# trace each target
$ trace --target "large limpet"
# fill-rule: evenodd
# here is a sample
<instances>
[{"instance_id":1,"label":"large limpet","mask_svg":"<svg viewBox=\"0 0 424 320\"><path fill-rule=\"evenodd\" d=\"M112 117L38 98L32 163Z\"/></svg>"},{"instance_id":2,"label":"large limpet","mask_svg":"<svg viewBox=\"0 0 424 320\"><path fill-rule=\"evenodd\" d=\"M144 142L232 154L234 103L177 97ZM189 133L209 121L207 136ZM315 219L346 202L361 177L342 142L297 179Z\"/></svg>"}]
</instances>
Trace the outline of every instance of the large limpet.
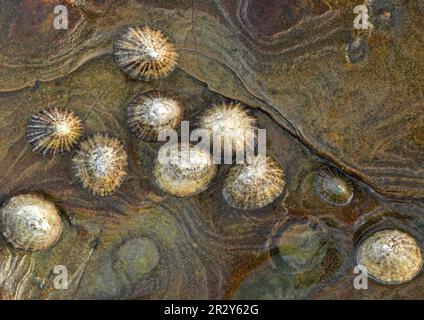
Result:
<instances>
[{"instance_id":1,"label":"large limpet","mask_svg":"<svg viewBox=\"0 0 424 320\"><path fill-rule=\"evenodd\" d=\"M165 92L155 90L137 95L127 106L127 123L133 134L142 140L147 141L157 141L159 133L162 131L171 130L176 130L179 128L184 116L184 109L180 101L175 98L172 94Z\"/></svg>"},{"instance_id":2,"label":"large limpet","mask_svg":"<svg viewBox=\"0 0 424 320\"><path fill-rule=\"evenodd\" d=\"M284 171L278 162L269 156L266 157L258 156L243 165L233 165L227 172L224 179L223 195L226 201L233 207L241 209L259 209L273 202L283 191L286 183Z\"/></svg>"},{"instance_id":3,"label":"large limpet","mask_svg":"<svg viewBox=\"0 0 424 320\"><path fill-rule=\"evenodd\" d=\"M116 138L110 137L106 135L96 134L82 142L73 159L73 163L75 174L81 183L83 187L94 194L102 196L108 195L112 193L121 186L127 173L127 154L122 143Z\"/></svg>"},{"instance_id":4,"label":"large limpet","mask_svg":"<svg viewBox=\"0 0 424 320\"><path fill-rule=\"evenodd\" d=\"M11 198L4 204L0 210L0 227L4 238L16 248L33 251L45 250L53 246L59 239L62 232L62 222L57 209L54 204L38 196L29 194L15 196Z\"/></svg>"},{"instance_id":5,"label":"large limpet","mask_svg":"<svg viewBox=\"0 0 424 320\"><path fill-rule=\"evenodd\" d=\"M116 41L114 47L114 54L117 65L133 79L139 79L148 80L164 78L170 74L175 68L177 64L177 53L173 45L161 31L154 30L146 26L142 27L130 27L125 30Z\"/></svg>"},{"instance_id":6,"label":"large limpet","mask_svg":"<svg viewBox=\"0 0 424 320\"><path fill-rule=\"evenodd\" d=\"M222 147L223 145L224 154L235 154L238 150L245 151L249 147L253 149L255 144L257 125L257 119L249 113L248 109L237 102L227 102L214 105L201 114L197 122L199 128L207 130L209 133L212 141L220 141ZM227 149L231 147L231 151Z\"/></svg>"},{"instance_id":7,"label":"large limpet","mask_svg":"<svg viewBox=\"0 0 424 320\"><path fill-rule=\"evenodd\" d=\"M365 266L369 276L378 282L386 284L400 284L411 280L420 272L423 262L421 250L420 246L414 238L408 234L402 231L393 229L376 232L362 242L359 246L357 253L357 261L358 265Z\"/></svg>"},{"instance_id":8,"label":"large limpet","mask_svg":"<svg viewBox=\"0 0 424 320\"><path fill-rule=\"evenodd\" d=\"M199 147L186 144L174 144L168 148L169 155L159 155L155 162L154 169L154 175L156 183L161 189L175 196L182 197L194 195L206 190L216 175L217 171L217 166L213 163L213 159L209 152Z\"/></svg>"}]
</instances>

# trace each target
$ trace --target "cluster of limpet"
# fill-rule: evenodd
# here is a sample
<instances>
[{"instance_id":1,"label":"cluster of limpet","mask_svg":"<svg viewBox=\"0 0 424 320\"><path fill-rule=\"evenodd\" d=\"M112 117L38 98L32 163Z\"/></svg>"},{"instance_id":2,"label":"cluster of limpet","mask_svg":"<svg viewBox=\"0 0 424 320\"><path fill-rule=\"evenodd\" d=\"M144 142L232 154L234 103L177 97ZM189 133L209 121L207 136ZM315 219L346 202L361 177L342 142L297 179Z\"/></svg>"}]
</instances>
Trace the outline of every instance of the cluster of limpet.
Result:
<instances>
[{"instance_id":1,"label":"cluster of limpet","mask_svg":"<svg viewBox=\"0 0 424 320\"><path fill-rule=\"evenodd\" d=\"M73 159L73 163L75 174L84 188L96 195L104 196L112 193L122 185L127 173L127 154L122 143L118 139L100 134L96 134L82 142Z\"/></svg>"},{"instance_id":2,"label":"cluster of limpet","mask_svg":"<svg viewBox=\"0 0 424 320\"><path fill-rule=\"evenodd\" d=\"M229 151L234 154L237 150L247 150L248 147L253 148L255 143L257 124L256 118L250 114L247 108L237 102L226 102L222 103L216 104L204 112L199 118L197 124L199 128L208 130L212 141L220 138L221 146L224 146L224 153ZM233 150L226 150L229 146ZM226 145L225 141L229 142Z\"/></svg>"},{"instance_id":3,"label":"cluster of limpet","mask_svg":"<svg viewBox=\"0 0 424 320\"><path fill-rule=\"evenodd\" d=\"M5 239L16 248L32 251L46 250L54 245L60 238L62 231L62 222L58 210L54 204L38 196L30 194L24 194L12 197L4 204L0 210L0 225L1 231Z\"/></svg>"},{"instance_id":4,"label":"cluster of limpet","mask_svg":"<svg viewBox=\"0 0 424 320\"><path fill-rule=\"evenodd\" d=\"M180 101L173 95L169 93L161 91L154 90L145 93L139 94L131 100L127 107L127 124L134 135L144 141L154 142L158 140L159 133L169 130L177 130L180 126L184 116L184 108Z\"/></svg>"},{"instance_id":5,"label":"cluster of limpet","mask_svg":"<svg viewBox=\"0 0 424 320\"><path fill-rule=\"evenodd\" d=\"M199 147L188 144L174 144L162 153L160 152L158 157L155 162L153 172L156 184L164 191L172 195L179 197L184 197L197 194L207 189L217 173L217 168L213 161L213 159L209 152Z\"/></svg>"},{"instance_id":6,"label":"cluster of limpet","mask_svg":"<svg viewBox=\"0 0 424 320\"><path fill-rule=\"evenodd\" d=\"M285 174L283 169L278 162L269 156L257 156L245 164L241 165L237 164L230 167L225 176L224 180L223 195L225 199L232 207L240 209L248 209L252 210L261 208L273 202L276 198L282 194L285 186Z\"/></svg>"},{"instance_id":7,"label":"cluster of limpet","mask_svg":"<svg viewBox=\"0 0 424 320\"><path fill-rule=\"evenodd\" d=\"M28 142L30 143L34 151L45 154L49 154L53 155L68 152L77 145L82 133L82 123L80 119L74 112L55 108L36 113L32 116L28 124L26 133Z\"/></svg>"},{"instance_id":8,"label":"cluster of limpet","mask_svg":"<svg viewBox=\"0 0 424 320\"><path fill-rule=\"evenodd\" d=\"M115 60L118 66L133 79L147 80L151 80L163 78L169 75L176 67L178 55L173 45L161 31L151 29L145 25L144 27L129 27L119 36L114 45L114 52Z\"/></svg>"},{"instance_id":9,"label":"cluster of limpet","mask_svg":"<svg viewBox=\"0 0 424 320\"><path fill-rule=\"evenodd\" d=\"M313 187L317 195L325 202L331 205L338 206L344 206L348 205L351 201L354 195L354 190L352 182L342 173L338 170L334 168L325 167L327 168L320 169L315 175L313 179Z\"/></svg>"},{"instance_id":10,"label":"cluster of limpet","mask_svg":"<svg viewBox=\"0 0 424 320\"><path fill-rule=\"evenodd\" d=\"M403 231L393 229L389 230L378 231L362 242L359 247L357 253L357 264L365 266L369 276L376 281L385 284L400 284L412 280L421 270L423 263L422 253L419 245L413 237Z\"/></svg>"}]
</instances>

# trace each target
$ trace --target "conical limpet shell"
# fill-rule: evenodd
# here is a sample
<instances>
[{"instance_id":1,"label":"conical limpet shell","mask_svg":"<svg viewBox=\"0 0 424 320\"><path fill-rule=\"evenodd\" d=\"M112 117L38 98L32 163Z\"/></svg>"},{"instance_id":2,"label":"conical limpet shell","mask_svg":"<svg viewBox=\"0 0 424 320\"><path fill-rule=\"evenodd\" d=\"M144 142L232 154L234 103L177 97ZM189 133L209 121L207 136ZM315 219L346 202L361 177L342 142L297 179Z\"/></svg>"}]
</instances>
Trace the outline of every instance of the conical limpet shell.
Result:
<instances>
[{"instance_id":1,"label":"conical limpet shell","mask_svg":"<svg viewBox=\"0 0 424 320\"><path fill-rule=\"evenodd\" d=\"M166 130L176 130L179 128L184 116L184 109L181 103L171 94L159 91L149 91L149 92L137 95L129 104L127 107L127 123L133 134L142 140L147 141L157 141L159 132Z\"/></svg>"},{"instance_id":2,"label":"conical limpet shell","mask_svg":"<svg viewBox=\"0 0 424 320\"><path fill-rule=\"evenodd\" d=\"M389 230L378 231L362 242L359 247L357 253L357 261L358 265L365 266L369 276L376 281L386 284L400 284L411 280L420 272L423 262L420 246L414 238L408 234L399 230L393 229Z\"/></svg>"},{"instance_id":3,"label":"conical limpet shell","mask_svg":"<svg viewBox=\"0 0 424 320\"><path fill-rule=\"evenodd\" d=\"M213 105L212 108L207 109L198 119L198 127L209 131L211 138L221 138L221 146L225 146L224 140L229 141L233 154L238 150L246 150L247 145L248 146L254 147L257 127L257 119L248 112L248 109L237 102L231 102L227 103L222 103Z\"/></svg>"},{"instance_id":4,"label":"conical limpet shell","mask_svg":"<svg viewBox=\"0 0 424 320\"><path fill-rule=\"evenodd\" d=\"M46 250L51 247L59 240L62 230L62 222L57 209L54 204L35 195L26 194L12 197L4 204L0 210L0 226L4 238L16 248L32 251Z\"/></svg>"},{"instance_id":5,"label":"conical limpet shell","mask_svg":"<svg viewBox=\"0 0 424 320\"><path fill-rule=\"evenodd\" d=\"M248 163L241 165L233 165L227 172L224 179L223 194L224 198L232 207L242 209L259 209L273 202L283 192L285 185L285 174L279 163L269 156L265 158L262 156L257 156Z\"/></svg>"},{"instance_id":6,"label":"conical limpet shell","mask_svg":"<svg viewBox=\"0 0 424 320\"><path fill-rule=\"evenodd\" d=\"M170 74L175 68L177 64L177 53L173 45L162 32L146 27L129 27L124 32L116 41L114 47L115 60L118 66L132 78L147 80L164 78Z\"/></svg>"},{"instance_id":7,"label":"conical limpet shell","mask_svg":"<svg viewBox=\"0 0 424 320\"><path fill-rule=\"evenodd\" d=\"M328 168L321 169L316 173L313 179L313 188L317 195L325 202L332 205L339 206L344 206L348 205L351 201L354 195L354 190L352 182L341 172L338 169L326 167Z\"/></svg>"},{"instance_id":8,"label":"conical limpet shell","mask_svg":"<svg viewBox=\"0 0 424 320\"><path fill-rule=\"evenodd\" d=\"M74 172L84 188L97 195L104 196L110 194L116 190L123 182L127 172L127 154L122 143L117 139L100 134L96 134L82 142L73 159Z\"/></svg>"},{"instance_id":9,"label":"conical limpet shell","mask_svg":"<svg viewBox=\"0 0 424 320\"><path fill-rule=\"evenodd\" d=\"M217 172L217 166L213 164L213 159L209 152L199 147L186 144L175 144L169 147L169 155L165 157L160 154L155 162L154 169L154 175L156 183L161 189L175 196L182 197L194 195L206 190L214 178Z\"/></svg>"},{"instance_id":10,"label":"conical limpet shell","mask_svg":"<svg viewBox=\"0 0 424 320\"><path fill-rule=\"evenodd\" d=\"M51 154L53 155L68 152L74 147L75 147L81 135L82 129L82 121L71 111L63 110L56 108L45 110L33 115L30 120L27 127L27 141L32 145L33 150L45 154Z\"/></svg>"}]
</instances>

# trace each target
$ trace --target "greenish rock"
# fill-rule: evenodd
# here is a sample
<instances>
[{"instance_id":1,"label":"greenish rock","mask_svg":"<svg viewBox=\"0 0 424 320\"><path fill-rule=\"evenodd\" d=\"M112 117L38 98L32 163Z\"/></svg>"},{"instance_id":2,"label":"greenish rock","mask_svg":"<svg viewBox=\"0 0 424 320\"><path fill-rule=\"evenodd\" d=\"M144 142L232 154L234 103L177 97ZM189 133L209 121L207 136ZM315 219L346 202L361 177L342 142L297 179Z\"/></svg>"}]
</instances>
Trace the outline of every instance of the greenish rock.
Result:
<instances>
[{"instance_id":1,"label":"greenish rock","mask_svg":"<svg viewBox=\"0 0 424 320\"><path fill-rule=\"evenodd\" d=\"M131 239L123 244L119 249L117 254L118 258L115 264L115 268L125 274L129 281L137 281L146 274L150 272L159 262L159 252L157 247L153 241L145 238L134 238L136 239Z\"/></svg>"}]
</instances>

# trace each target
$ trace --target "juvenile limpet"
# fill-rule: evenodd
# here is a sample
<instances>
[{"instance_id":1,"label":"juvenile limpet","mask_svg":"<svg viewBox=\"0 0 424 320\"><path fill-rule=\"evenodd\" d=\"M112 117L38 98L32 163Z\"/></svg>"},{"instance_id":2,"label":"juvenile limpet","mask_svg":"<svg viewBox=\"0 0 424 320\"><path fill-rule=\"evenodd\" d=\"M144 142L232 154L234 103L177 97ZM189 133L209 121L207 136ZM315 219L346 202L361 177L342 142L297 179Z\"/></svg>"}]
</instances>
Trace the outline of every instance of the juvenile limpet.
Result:
<instances>
[{"instance_id":1,"label":"juvenile limpet","mask_svg":"<svg viewBox=\"0 0 424 320\"><path fill-rule=\"evenodd\" d=\"M28 124L26 134L28 142L31 144L33 151L39 152L43 154L49 154L53 155L68 152L76 146L81 136L82 130L82 123L79 117L72 111L53 108L36 113L32 116Z\"/></svg>"},{"instance_id":2,"label":"juvenile limpet","mask_svg":"<svg viewBox=\"0 0 424 320\"><path fill-rule=\"evenodd\" d=\"M284 170L276 160L269 156L258 156L245 164L237 164L230 167L225 176L222 190L224 198L232 207L240 209L248 209L252 210L261 208L273 202L276 198L282 194L286 183Z\"/></svg>"},{"instance_id":3,"label":"juvenile limpet","mask_svg":"<svg viewBox=\"0 0 424 320\"><path fill-rule=\"evenodd\" d=\"M60 238L62 231L62 222L58 210L54 204L38 196L29 194L15 196L11 198L4 204L0 210L0 227L4 238L16 248L32 251L46 250L53 246Z\"/></svg>"},{"instance_id":4,"label":"juvenile limpet","mask_svg":"<svg viewBox=\"0 0 424 320\"><path fill-rule=\"evenodd\" d=\"M175 68L177 64L177 59L178 55L173 44L168 39L161 31L151 29L147 26L142 27L129 27L119 36L114 45L114 52L115 60L118 66L133 79L152 80L167 77Z\"/></svg>"},{"instance_id":5,"label":"juvenile limpet","mask_svg":"<svg viewBox=\"0 0 424 320\"><path fill-rule=\"evenodd\" d=\"M202 192L207 189L217 173L217 166L213 164L213 159L209 152L199 147L186 144L175 144L169 147L169 155L159 155L155 162L153 171L156 183L162 190L172 195L179 197L184 197L194 195Z\"/></svg>"},{"instance_id":6,"label":"juvenile limpet","mask_svg":"<svg viewBox=\"0 0 424 320\"><path fill-rule=\"evenodd\" d=\"M351 201L354 195L354 190L353 185L349 178L347 177L337 169L333 168L326 167L317 171L313 179L313 188L316 194L325 202L332 205L337 206L344 206L348 205Z\"/></svg>"},{"instance_id":7,"label":"juvenile limpet","mask_svg":"<svg viewBox=\"0 0 424 320\"><path fill-rule=\"evenodd\" d=\"M369 276L376 281L386 284L400 284L412 280L421 270L423 262L421 248L415 239L410 235L402 231L393 229L374 232L374 234L364 240L359 246L357 253L357 261L358 265L365 266Z\"/></svg>"},{"instance_id":8,"label":"juvenile limpet","mask_svg":"<svg viewBox=\"0 0 424 320\"><path fill-rule=\"evenodd\" d=\"M76 176L82 184L83 188L91 192L96 195L103 196L109 195L121 186L127 173L127 154L122 143L116 138L101 134L96 134L82 142L73 159L73 165Z\"/></svg>"},{"instance_id":9,"label":"juvenile limpet","mask_svg":"<svg viewBox=\"0 0 424 320\"><path fill-rule=\"evenodd\" d=\"M169 93L161 91L155 90L140 94L133 98L127 107L127 124L134 135L144 141L157 141L159 133L166 130L178 130L184 117L184 108L180 101L173 95Z\"/></svg>"}]
</instances>

